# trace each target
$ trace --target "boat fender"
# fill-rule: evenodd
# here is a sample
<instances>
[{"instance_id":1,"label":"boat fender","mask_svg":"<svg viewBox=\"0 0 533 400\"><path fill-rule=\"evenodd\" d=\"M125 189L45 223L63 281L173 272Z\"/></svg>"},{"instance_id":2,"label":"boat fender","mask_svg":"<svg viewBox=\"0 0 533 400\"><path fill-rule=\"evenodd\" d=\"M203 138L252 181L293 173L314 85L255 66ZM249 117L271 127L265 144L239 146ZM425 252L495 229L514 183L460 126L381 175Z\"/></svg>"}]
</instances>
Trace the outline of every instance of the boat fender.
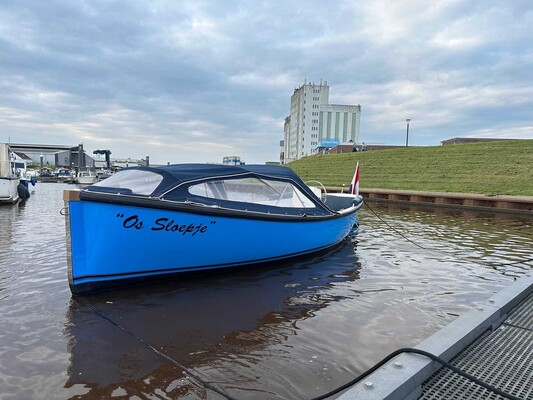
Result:
<instances>
[{"instance_id":1,"label":"boat fender","mask_svg":"<svg viewBox=\"0 0 533 400\"><path fill-rule=\"evenodd\" d=\"M29 190L25 187L23 183L19 183L18 187L17 188L18 195L21 201L27 200L30 196L30 194Z\"/></svg>"}]
</instances>

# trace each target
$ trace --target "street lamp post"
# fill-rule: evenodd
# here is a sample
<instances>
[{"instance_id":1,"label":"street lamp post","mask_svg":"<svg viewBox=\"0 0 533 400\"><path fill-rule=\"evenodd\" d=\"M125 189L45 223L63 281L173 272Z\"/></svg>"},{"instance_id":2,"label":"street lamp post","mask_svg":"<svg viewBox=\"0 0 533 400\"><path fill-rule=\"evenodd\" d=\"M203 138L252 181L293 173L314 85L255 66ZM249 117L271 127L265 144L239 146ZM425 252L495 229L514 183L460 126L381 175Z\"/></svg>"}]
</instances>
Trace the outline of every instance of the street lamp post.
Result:
<instances>
[{"instance_id":1,"label":"street lamp post","mask_svg":"<svg viewBox=\"0 0 533 400\"><path fill-rule=\"evenodd\" d=\"M406 147L408 147L409 135L409 126L411 119L406 119L407 126L406 131Z\"/></svg>"}]
</instances>

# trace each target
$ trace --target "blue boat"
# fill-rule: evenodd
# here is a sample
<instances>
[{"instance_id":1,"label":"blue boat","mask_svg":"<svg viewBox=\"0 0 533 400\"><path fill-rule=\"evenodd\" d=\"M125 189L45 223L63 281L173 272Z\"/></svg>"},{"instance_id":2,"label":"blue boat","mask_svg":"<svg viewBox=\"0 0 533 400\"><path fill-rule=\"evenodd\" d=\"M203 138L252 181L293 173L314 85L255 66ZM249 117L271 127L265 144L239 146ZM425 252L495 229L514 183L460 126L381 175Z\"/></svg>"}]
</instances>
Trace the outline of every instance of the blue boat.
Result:
<instances>
[{"instance_id":1,"label":"blue boat","mask_svg":"<svg viewBox=\"0 0 533 400\"><path fill-rule=\"evenodd\" d=\"M94 185L78 190L66 190L64 195L66 210L68 277L72 293L79 294L150 278L159 278L171 274L260 264L305 255L326 249L342 241L356 225L357 212L362 204L361 196L354 194L320 194L308 186L289 168L263 165L243 166L230 166L191 164L181 164L161 167L139 167L125 169Z\"/></svg>"}]
</instances>

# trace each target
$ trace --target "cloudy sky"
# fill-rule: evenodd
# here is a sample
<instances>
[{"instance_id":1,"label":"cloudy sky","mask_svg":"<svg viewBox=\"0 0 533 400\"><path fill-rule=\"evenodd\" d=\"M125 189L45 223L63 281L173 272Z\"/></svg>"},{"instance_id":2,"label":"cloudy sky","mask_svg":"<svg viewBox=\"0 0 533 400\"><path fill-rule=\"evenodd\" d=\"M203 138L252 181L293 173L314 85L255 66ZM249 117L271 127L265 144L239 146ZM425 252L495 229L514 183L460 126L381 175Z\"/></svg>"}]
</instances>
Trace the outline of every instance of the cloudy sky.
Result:
<instances>
[{"instance_id":1,"label":"cloudy sky","mask_svg":"<svg viewBox=\"0 0 533 400\"><path fill-rule=\"evenodd\" d=\"M533 138L533 4L530 0L334 1L174 1L4 0L0 2L0 142L77 145L82 140L88 152L98 148L110 149L115 157L143 158L148 153L153 162L220 162L224 155L238 155L249 164L279 159L279 143L283 135L283 118L289 114L290 96L305 80L317 83L325 79L330 86L330 103L362 105L361 140L367 143L405 144L405 118L411 118L410 145L438 145L440 140L458 136Z\"/></svg>"}]
</instances>

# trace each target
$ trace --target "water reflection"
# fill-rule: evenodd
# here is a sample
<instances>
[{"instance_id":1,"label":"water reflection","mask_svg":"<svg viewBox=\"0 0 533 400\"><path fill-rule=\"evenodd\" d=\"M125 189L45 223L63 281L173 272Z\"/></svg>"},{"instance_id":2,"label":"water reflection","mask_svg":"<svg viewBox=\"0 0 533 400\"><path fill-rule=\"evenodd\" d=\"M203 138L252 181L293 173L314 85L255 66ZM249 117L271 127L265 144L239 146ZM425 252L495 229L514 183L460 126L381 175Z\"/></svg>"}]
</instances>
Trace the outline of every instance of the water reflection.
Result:
<instances>
[{"instance_id":1,"label":"water reflection","mask_svg":"<svg viewBox=\"0 0 533 400\"><path fill-rule=\"evenodd\" d=\"M14 240L14 223L20 211L14 206L9 206L0 206L0 222L1 220L0 228L0 260L3 260L3 263L9 261L9 255L11 252L11 247ZM0 292L8 287L9 282L12 278L12 274L9 268L0 268Z\"/></svg>"},{"instance_id":2,"label":"water reflection","mask_svg":"<svg viewBox=\"0 0 533 400\"><path fill-rule=\"evenodd\" d=\"M151 345L188 368L206 365L211 360L219 356L220 350L238 347L241 354L261 351L264 347L283 343L289 333L280 326L294 326L298 321L312 317L314 313L343 298L332 291L335 283L347 283L358 279L360 266L354 252L355 240L311 258L274 267L234 272L227 276L206 276L149 287L134 288L95 296L73 298L68 309L66 333L69 339L68 347L70 354L69 378L65 386L83 385L92 389L87 398L112 396L118 385L127 392L128 382L142 382L143 390L154 393L160 388L171 388L165 392L171 398L190 392L202 397L203 389L196 380L179 380L185 377L182 371L100 315L108 317L133 335ZM263 332L243 339L242 332ZM331 260L343 260L333 264Z\"/></svg>"},{"instance_id":3,"label":"water reflection","mask_svg":"<svg viewBox=\"0 0 533 400\"><path fill-rule=\"evenodd\" d=\"M7 251L11 248L11 244L16 240L15 233L21 217L24 212L24 206L20 206L20 201L19 203L10 205L0 205L0 221L2 229L0 229L0 251L3 253L0 253L7 257Z\"/></svg>"},{"instance_id":4,"label":"water reflection","mask_svg":"<svg viewBox=\"0 0 533 400\"><path fill-rule=\"evenodd\" d=\"M12 243L13 227L14 223L13 222L19 212L15 205L4 205L0 207L0 211L2 226L3 229L0 229L0 245L3 245L0 248L7 252L8 246Z\"/></svg>"},{"instance_id":5,"label":"water reflection","mask_svg":"<svg viewBox=\"0 0 533 400\"><path fill-rule=\"evenodd\" d=\"M382 228L402 239L415 250L419 249L426 253L449 258L460 264L473 264L495 269L503 274L515 277L530 269L530 265L520 261L531 260L533 253L532 245L525 245L524 240L533 240L533 224L531 216L523 214L512 214L431 207L416 207L405 205L384 204L379 206L378 212L372 211L369 216L380 224ZM514 262L513 268L506 268ZM386 219L382 218L380 214L386 215Z\"/></svg>"}]
</instances>

